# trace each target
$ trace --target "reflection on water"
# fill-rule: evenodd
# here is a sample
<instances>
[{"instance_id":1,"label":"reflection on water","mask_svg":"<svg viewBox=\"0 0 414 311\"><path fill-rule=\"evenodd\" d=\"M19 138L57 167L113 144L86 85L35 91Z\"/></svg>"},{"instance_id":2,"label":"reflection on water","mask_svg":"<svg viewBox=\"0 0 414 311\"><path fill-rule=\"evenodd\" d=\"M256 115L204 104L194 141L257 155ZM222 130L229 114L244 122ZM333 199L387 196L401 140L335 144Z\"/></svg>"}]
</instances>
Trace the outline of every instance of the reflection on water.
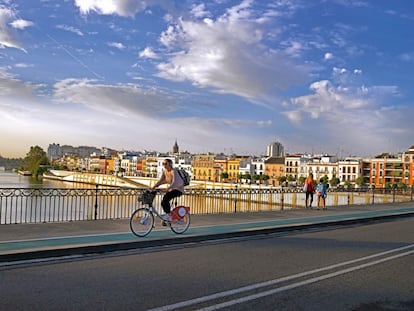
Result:
<instances>
[{"instance_id":1,"label":"reflection on water","mask_svg":"<svg viewBox=\"0 0 414 311\"><path fill-rule=\"evenodd\" d=\"M68 182L64 182L56 180L44 179L41 178L37 179L30 176L24 176L14 172L8 171L0 171L0 188L83 188L85 187L89 188L92 186L83 184Z\"/></svg>"}]
</instances>

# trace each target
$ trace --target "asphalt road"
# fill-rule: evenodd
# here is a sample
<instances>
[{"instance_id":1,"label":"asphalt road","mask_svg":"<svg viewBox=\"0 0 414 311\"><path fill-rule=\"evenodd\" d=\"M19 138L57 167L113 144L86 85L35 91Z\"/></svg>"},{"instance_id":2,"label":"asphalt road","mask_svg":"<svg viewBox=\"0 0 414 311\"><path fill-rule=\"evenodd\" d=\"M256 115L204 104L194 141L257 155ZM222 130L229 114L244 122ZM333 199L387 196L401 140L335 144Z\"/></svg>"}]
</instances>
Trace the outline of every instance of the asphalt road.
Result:
<instances>
[{"instance_id":1,"label":"asphalt road","mask_svg":"<svg viewBox=\"0 0 414 311\"><path fill-rule=\"evenodd\" d=\"M0 268L0 297L2 310L206 310L352 310L359 311L383 310L386 306L393 310L414 310L414 218L337 228L324 231L302 232L209 242L189 244L156 249L113 253L54 262L35 263Z\"/></svg>"}]
</instances>

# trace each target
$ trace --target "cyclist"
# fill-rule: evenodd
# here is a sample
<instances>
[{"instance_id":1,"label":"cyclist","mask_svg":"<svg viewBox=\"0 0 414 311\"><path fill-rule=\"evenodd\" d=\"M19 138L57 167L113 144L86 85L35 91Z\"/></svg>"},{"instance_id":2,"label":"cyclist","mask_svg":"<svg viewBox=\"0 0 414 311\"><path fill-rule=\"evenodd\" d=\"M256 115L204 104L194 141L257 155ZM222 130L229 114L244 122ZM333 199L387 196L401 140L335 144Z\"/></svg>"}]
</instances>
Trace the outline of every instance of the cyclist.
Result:
<instances>
[{"instance_id":1,"label":"cyclist","mask_svg":"<svg viewBox=\"0 0 414 311\"><path fill-rule=\"evenodd\" d=\"M164 184L168 184L167 188L161 190L165 193L161 202L161 205L165 213L163 217L164 221L170 221L172 220L170 212L171 212L171 206L170 201L175 198L181 196L184 192L184 182L178 173L173 167L172 159L165 159L163 162L164 169L162 174L159 180L153 187L154 189ZM165 225L165 222L162 223Z\"/></svg>"}]
</instances>

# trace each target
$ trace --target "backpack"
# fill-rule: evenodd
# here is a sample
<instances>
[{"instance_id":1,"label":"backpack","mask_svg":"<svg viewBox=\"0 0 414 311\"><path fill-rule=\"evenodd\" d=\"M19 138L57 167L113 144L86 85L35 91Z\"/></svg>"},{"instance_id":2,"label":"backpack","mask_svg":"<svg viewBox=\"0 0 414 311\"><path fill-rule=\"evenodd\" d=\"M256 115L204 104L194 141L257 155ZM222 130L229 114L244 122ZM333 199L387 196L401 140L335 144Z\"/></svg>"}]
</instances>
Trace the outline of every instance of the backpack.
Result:
<instances>
[{"instance_id":1,"label":"backpack","mask_svg":"<svg viewBox=\"0 0 414 311\"><path fill-rule=\"evenodd\" d=\"M183 169L177 169L177 172L183 181L184 185L184 186L188 186L190 184L190 180L191 180L190 176L187 171L186 171Z\"/></svg>"}]
</instances>

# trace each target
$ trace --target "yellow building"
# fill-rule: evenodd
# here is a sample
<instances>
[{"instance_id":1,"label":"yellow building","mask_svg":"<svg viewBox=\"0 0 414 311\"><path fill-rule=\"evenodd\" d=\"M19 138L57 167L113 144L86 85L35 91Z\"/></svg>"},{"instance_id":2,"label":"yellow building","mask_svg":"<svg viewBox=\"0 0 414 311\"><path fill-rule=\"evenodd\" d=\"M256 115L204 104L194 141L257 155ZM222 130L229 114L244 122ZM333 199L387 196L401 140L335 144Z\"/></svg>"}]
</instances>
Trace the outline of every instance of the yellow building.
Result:
<instances>
[{"instance_id":1,"label":"yellow building","mask_svg":"<svg viewBox=\"0 0 414 311\"><path fill-rule=\"evenodd\" d=\"M209 154L201 154L195 155L193 156L192 165L192 179L194 180L205 181L214 181L215 175L216 175L215 166L215 160L216 156L217 155L208 153Z\"/></svg>"},{"instance_id":2,"label":"yellow building","mask_svg":"<svg viewBox=\"0 0 414 311\"><path fill-rule=\"evenodd\" d=\"M239 171L240 163L242 159L240 158L232 158L234 159L229 159L227 165L228 181L231 182L238 182L239 178Z\"/></svg>"}]
</instances>

